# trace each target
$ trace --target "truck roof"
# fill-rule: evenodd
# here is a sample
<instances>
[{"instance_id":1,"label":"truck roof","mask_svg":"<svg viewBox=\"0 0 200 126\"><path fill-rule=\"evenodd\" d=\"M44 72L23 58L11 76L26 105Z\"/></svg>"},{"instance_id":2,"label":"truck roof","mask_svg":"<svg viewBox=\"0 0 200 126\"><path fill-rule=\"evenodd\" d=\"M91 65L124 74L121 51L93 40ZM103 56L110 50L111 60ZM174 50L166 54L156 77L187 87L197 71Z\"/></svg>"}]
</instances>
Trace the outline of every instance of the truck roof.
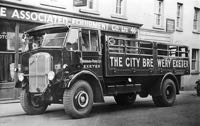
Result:
<instances>
[{"instance_id":1,"label":"truck roof","mask_svg":"<svg viewBox=\"0 0 200 126\"><path fill-rule=\"evenodd\" d=\"M59 23L61 24L47 24L38 26L31 29L25 32L26 33L28 33L42 30L46 29L57 28L69 28L70 26L63 23Z\"/></svg>"}]
</instances>

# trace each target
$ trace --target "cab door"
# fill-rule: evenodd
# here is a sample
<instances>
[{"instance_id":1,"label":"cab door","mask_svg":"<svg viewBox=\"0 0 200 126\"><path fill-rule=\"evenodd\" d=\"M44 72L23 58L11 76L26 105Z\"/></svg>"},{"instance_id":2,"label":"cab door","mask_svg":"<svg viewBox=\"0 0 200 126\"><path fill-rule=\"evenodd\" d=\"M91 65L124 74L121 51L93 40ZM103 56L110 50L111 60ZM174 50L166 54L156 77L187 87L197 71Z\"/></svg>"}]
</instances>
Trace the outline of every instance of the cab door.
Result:
<instances>
[{"instance_id":1,"label":"cab door","mask_svg":"<svg viewBox=\"0 0 200 126\"><path fill-rule=\"evenodd\" d=\"M98 30L86 29L80 29L80 43L82 54L82 60L83 68L93 72L94 73L98 76L102 76L102 59L100 43L100 32Z\"/></svg>"}]
</instances>

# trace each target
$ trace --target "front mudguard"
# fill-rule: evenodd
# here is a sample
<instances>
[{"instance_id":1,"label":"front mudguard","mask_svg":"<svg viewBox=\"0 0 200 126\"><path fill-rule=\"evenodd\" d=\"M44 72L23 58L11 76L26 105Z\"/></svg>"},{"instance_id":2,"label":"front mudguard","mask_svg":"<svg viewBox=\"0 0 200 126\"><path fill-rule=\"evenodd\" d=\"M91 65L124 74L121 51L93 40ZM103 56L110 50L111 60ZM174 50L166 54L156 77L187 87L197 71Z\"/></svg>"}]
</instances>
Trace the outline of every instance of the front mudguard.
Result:
<instances>
[{"instance_id":1,"label":"front mudguard","mask_svg":"<svg viewBox=\"0 0 200 126\"><path fill-rule=\"evenodd\" d=\"M73 84L79 80L83 80L88 82L92 89L94 93L94 102L104 102L103 93L103 89L101 83L99 79L95 74L90 71L85 70L81 70L83 71L80 71L75 74L69 76L69 78L65 79L64 84L65 88L66 88L70 89L73 85Z\"/></svg>"}]
</instances>

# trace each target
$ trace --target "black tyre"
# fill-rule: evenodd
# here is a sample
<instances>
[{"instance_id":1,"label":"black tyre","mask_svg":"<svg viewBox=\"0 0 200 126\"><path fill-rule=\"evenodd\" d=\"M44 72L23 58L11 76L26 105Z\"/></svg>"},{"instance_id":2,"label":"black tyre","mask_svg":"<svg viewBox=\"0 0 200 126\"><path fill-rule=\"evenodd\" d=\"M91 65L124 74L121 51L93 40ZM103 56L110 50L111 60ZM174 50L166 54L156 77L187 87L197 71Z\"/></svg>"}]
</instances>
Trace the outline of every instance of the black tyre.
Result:
<instances>
[{"instance_id":1,"label":"black tyre","mask_svg":"<svg viewBox=\"0 0 200 126\"><path fill-rule=\"evenodd\" d=\"M44 113L48 106L47 104L44 104L40 102L40 98L37 96L30 96L32 95L28 92L25 91L27 90L22 90L20 96L20 102L23 109L27 114L31 115L35 115Z\"/></svg>"},{"instance_id":2,"label":"black tyre","mask_svg":"<svg viewBox=\"0 0 200 126\"><path fill-rule=\"evenodd\" d=\"M115 96L114 97L115 100L117 104L122 105L131 105L135 102L136 98L136 93L131 93L129 94L119 94Z\"/></svg>"},{"instance_id":3,"label":"black tyre","mask_svg":"<svg viewBox=\"0 0 200 126\"><path fill-rule=\"evenodd\" d=\"M153 100L155 105L161 107L165 107L172 106L174 103L176 99L176 88L174 83L171 79L168 79L164 80L164 81L162 85L161 94L160 96L152 96Z\"/></svg>"},{"instance_id":4,"label":"black tyre","mask_svg":"<svg viewBox=\"0 0 200 126\"><path fill-rule=\"evenodd\" d=\"M200 96L200 83L198 83L196 87L197 95L198 96Z\"/></svg>"},{"instance_id":5,"label":"black tyre","mask_svg":"<svg viewBox=\"0 0 200 126\"><path fill-rule=\"evenodd\" d=\"M66 114L70 115L73 118L82 118L87 116L90 112L92 108L93 102L93 93L92 89L89 84L89 83L83 80L79 80L70 88L72 89L65 89L63 97L63 101L64 107Z\"/></svg>"}]
</instances>

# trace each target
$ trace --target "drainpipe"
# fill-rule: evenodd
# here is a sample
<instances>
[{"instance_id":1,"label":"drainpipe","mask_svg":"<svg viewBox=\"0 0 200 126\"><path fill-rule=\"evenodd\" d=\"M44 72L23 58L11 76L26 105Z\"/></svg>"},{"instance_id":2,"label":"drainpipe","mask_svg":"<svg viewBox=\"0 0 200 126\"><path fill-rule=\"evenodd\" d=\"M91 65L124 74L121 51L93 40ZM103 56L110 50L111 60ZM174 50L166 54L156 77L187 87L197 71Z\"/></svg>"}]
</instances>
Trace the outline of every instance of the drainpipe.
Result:
<instances>
[{"instance_id":1,"label":"drainpipe","mask_svg":"<svg viewBox=\"0 0 200 126\"><path fill-rule=\"evenodd\" d=\"M15 84L18 78L17 76L18 72L18 68L19 54L19 39L20 41L19 36L19 23L16 23L15 28L15 80L14 78ZM17 100L18 94L17 96L18 92L18 89L15 89L15 97Z\"/></svg>"}]
</instances>

